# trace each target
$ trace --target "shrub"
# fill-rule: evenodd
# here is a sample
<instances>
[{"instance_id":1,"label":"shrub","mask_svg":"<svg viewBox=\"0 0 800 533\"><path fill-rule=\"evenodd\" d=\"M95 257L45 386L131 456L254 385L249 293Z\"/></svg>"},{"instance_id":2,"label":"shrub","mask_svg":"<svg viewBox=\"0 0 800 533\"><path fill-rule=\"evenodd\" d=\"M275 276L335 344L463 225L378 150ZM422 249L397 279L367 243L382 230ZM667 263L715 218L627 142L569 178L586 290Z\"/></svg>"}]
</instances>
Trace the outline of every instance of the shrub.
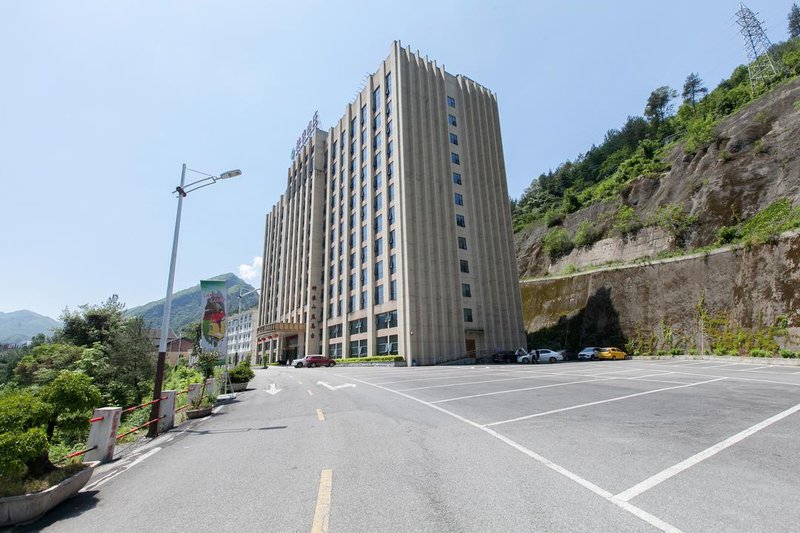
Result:
<instances>
[{"instance_id":1,"label":"shrub","mask_svg":"<svg viewBox=\"0 0 800 533\"><path fill-rule=\"evenodd\" d=\"M687 213L682 205L673 203L664 205L658 208L652 218L651 222L659 226L672 237L678 246L682 246L688 233L691 228L697 221L698 217Z\"/></svg>"},{"instance_id":2,"label":"shrub","mask_svg":"<svg viewBox=\"0 0 800 533\"><path fill-rule=\"evenodd\" d=\"M675 347L670 350L670 354L674 356L681 355L683 354L684 350L683 350L679 348Z\"/></svg>"},{"instance_id":3,"label":"shrub","mask_svg":"<svg viewBox=\"0 0 800 533\"><path fill-rule=\"evenodd\" d=\"M580 270L575 264L569 263L571 264L566 265L560 274L565 275L570 275L579 272Z\"/></svg>"},{"instance_id":4,"label":"shrub","mask_svg":"<svg viewBox=\"0 0 800 533\"><path fill-rule=\"evenodd\" d=\"M718 160L721 162L727 162L731 161L734 157L731 153L726 150L721 150L723 151L720 151Z\"/></svg>"},{"instance_id":5,"label":"shrub","mask_svg":"<svg viewBox=\"0 0 800 533\"><path fill-rule=\"evenodd\" d=\"M758 349L754 349L749 352L751 357L759 357L761 358L772 357L772 353L766 350Z\"/></svg>"},{"instance_id":6,"label":"shrub","mask_svg":"<svg viewBox=\"0 0 800 533\"><path fill-rule=\"evenodd\" d=\"M593 224L588 221L584 220L580 224L578 229L575 234L573 241L575 246L581 248L590 246L596 242L600 237L599 233L595 228Z\"/></svg>"},{"instance_id":7,"label":"shrub","mask_svg":"<svg viewBox=\"0 0 800 533\"><path fill-rule=\"evenodd\" d=\"M779 352L780 357L785 358L796 358L800 357L800 352L795 352L791 350L785 349L781 349Z\"/></svg>"},{"instance_id":8,"label":"shrub","mask_svg":"<svg viewBox=\"0 0 800 533\"><path fill-rule=\"evenodd\" d=\"M228 373L232 383L248 383L255 375L254 371L251 369L249 361L243 360Z\"/></svg>"},{"instance_id":9,"label":"shrub","mask_svg":"<svg viewBox=\"0 0 800 533\"><path fill-rule=\"evenodd\" d=\"M21 479L27 475L35 475L39 474L38 470L48 470L49 461L47 457L48 451L48 441L43 428L31 428L24 431L17 431L0 433L0 480L16 480Z\"/></svg>"},{"instance_id":10,"label":"shrub","mask_svg":"<svg viewBox=\"0 0 800 533\"><path fill-rule=\"evenodd\" d=\"M701 148L706 146L713 140L716 123L712 115L701 116L688 121L687 128L686 141L684 147L685 153L695 153Z\"/></svg>"},{"instance_id":11,"label":"shrub","mask_svg":"<svg viewBox=\"0 0 800 533\"><path fill-rule=\"evenodd\" d=\"M623 236L636 232L644 226L640 218L636 212L632 207L624 205L620 207L614 217L614 221L612 224L612 228L618 235Z\"/></svg>"},{"instance_id":12,"label":"shrub","mask_svg":"<svg viewBox=\"0 0 800 533\"><path fill-rule=\"evenodd\" d=\"M368 362L402 362L406 360L403 357L398 355L389 355L385 356L379 356L357 357L350 358L336 359L336 364L354 364Z\"/></svg>"},{"instance_id":13,"label":"shrub","mask_svg":"<svg viewBox=\"0 0 800 533\"><path fill-rule=\"evenodd\" d=\"M548 254L551 259L554 259L567 254L572 250L573 244L564 228L558 228L557 229L553 229L544 236L542 243L543 250Z\"/></svg>"},{"instance_id":14,"label":"shrub","mask_svg":"<svg viewBox=\"0 0 800 533\"><path fill-rule=\"evenodd\" d=\"M717 229L717 241L716 241L718 245L723 245L731 243L740 239L741 235L739 229L735 226L723 226Z\"/></svg>"}]
</instances>

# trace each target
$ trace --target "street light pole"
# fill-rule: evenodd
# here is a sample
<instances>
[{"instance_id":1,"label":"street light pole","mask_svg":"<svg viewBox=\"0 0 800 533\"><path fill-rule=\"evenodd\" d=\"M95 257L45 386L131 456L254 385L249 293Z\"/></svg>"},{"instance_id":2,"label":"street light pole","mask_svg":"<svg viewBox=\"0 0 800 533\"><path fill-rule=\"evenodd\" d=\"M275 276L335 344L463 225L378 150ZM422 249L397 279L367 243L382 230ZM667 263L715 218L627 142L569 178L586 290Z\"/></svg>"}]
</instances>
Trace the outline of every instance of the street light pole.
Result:
<instances>
[{"instance_id":1,"label":"street light pole","mask_svg":"<svg viewBox=\"0 0 800 533\"><path fill-rule=\"evenodd\" d=\"M182 200L188 193L214 183L219 180L234 177L241 175L241 170L232 170L216 176L210 176L185 185L186 166L185 162L182 166L180 185L174 190L178 195L178 201L172 249L166 295L161 328L153 396L153 402L149 420L156 420L159 416L159 402L162 392L163 379L167 344L167 334L169 326L177 251L181 218ZM153 438L158 435L158 422L153 422L148 429L148 437ZM211 183L200 184L210 180Z\"/></svg>"}]
</instances>

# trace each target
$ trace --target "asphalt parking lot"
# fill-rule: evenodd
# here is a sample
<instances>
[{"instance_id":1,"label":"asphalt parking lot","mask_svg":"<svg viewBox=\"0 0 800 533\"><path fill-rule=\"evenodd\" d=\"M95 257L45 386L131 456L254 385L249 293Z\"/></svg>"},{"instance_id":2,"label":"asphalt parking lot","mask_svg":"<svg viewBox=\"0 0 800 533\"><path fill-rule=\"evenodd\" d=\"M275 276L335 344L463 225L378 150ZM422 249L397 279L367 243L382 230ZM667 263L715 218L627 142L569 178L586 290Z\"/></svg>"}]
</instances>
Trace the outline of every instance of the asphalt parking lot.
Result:
<instances>
[{"instance_id":1,"label":"asphalt parking lot","mask_svg":"<svg viewBox=\"0 0 800 533\"><path fill-rule=\"evenodd\" d=\"M797 531L800 527L800 439L800 368L713 361L644 361L630 360L529 365L494 365L408 368L336 368L337 374L423 404L459 420L520 451L522 460L536 461L575 482L575 498L599 497L663 531Z\"/></svg>"}]
</instances>

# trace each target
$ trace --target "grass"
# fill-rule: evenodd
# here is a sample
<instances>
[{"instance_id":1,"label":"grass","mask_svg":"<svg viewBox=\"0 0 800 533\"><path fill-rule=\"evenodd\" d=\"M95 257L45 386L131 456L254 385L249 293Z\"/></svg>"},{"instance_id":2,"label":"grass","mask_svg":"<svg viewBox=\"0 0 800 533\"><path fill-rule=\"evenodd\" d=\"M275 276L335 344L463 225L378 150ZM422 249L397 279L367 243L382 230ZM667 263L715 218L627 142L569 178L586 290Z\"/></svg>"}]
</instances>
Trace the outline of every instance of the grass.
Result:
<instances>
[{"instance_id":1,"label":"grass","mask_svg":"<svg viewBox=\"0 0 800 533\"><path fill-rule=\"evenodd\" d=\"M87 467L81 463L75 463L62 467L58 468L48 474L43 478L34 479L12 480L5 478L0 478L0 497L6 497L26 494L43 491L57 484Z\"/></svg>"}]
</instances>

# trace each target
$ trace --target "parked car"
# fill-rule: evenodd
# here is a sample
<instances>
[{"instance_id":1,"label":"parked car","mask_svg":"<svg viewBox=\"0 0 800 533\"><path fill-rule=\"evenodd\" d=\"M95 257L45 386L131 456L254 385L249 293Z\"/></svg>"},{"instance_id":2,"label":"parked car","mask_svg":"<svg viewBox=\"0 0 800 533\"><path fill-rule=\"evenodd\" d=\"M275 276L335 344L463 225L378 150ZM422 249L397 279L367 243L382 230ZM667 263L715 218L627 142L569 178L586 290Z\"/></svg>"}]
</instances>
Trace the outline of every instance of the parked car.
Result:
<instances>
[{"instance_id":1,"label":"parked car","mask_svg":"<svg viewBox=\"0 0 800 533\"><path fill-rule=\"evenodd\" d=\"M528 352L521 349L517 351L517 362L520 363L547 362L554 363L557 361L563 361L564 357L562 353L547 349L534 349Z\"/></svg>"},{"instance_id":2,"label":"parked car","mask_svg":"<svg viewBox=\"0 0 800 533\"><path fill-rule=\"evenodd\" d=\"M613 347L607 347L603 348L600 348L597 355L598 359L616 360L619 359L626 359L628 358L627 354L623 351L617 348Z\"/></svg>"},{"instance_id":3,"label":"parked car","mask_svg":"<svg viewBox=\"0 0 800 533\"><path fill-rule=\"evenodd\" d=\"M492 354L491 358L493 363L516 363L517 357L514 351L499 351Z\"/></svg>"},{"instance_id":4,"label":"parked car","mask_svg":"<svg viewBox=\"0 0 800 533\"><path fill-rule=\"evenodd\" d=\"M577 360L592 360L597 359L597 355L600 349L599 347L586 347L580 351L577 355Z\"/></svg>"},{"instance_id":5,"label":"parked car","mask_svg":"<svg viewBox=\"0 0 800 533\"><path fill-rule=\"evenodd\" d=\"M323 366L330 367L336 364L335 360L323 355L315 354L317 355L307 355L304 357L299 359L295 359L292 364L295 368L308 367L313 368L319 366Z\"/></svg>"}]
</instances>

